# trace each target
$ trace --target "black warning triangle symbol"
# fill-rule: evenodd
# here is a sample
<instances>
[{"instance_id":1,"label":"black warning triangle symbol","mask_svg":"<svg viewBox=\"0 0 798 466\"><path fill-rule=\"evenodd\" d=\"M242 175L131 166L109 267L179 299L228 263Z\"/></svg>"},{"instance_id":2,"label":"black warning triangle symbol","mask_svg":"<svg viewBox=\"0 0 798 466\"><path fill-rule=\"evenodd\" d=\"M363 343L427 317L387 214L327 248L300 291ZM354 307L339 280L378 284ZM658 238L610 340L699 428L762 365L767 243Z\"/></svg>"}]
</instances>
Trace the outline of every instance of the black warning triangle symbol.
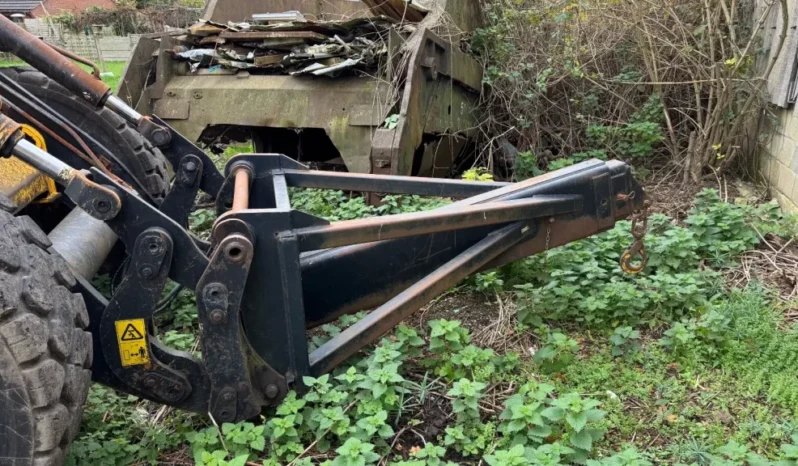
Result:
<instances>
[{"instance_id":1,"label":"black warning triangle symbol","mask_svg":"<svg viewBox=\"0 0 798 466\"><path fill-rule=\"evenodd\" d=\"M121 341L131 341L140 340L144 339L143 335L134 327L132 323L129 323L126 327L121 338Z\"/></svg>"}]
</instances>

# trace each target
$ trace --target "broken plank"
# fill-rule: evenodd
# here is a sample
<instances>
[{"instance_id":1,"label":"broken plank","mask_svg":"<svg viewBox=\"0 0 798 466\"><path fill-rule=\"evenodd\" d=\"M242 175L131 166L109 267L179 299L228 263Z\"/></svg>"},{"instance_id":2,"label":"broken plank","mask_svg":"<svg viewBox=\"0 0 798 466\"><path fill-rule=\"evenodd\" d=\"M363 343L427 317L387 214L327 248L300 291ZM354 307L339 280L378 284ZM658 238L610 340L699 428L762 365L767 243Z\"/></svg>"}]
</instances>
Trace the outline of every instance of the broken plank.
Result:
<instances>
[{"instance_id":1,"label":"broken plank","mask_svg":"<svg viewBox=\"0 0 798 466\"><path fill-rule=\"evenodd\" d=\"M280 64L283 60L284 56L279 54L275 55L254 56L254 64L257 66L266 66Z\"/></svg>"},{"instance_id":2,"label":"broken plank","mask_svg":"<svg viewBox=\"0 0 798 466\"><path fill-rule=\"evenodd\" d=\"M189 28L189 33L192 35L203 37L216 35L225 30L225 29L220 27L204 23L199 23L194 25Z\"/></svg>"},{"instance_id":3,"label":"broken plank","mask_svg":"<svg viewBox=\"0 0 798 466\"><path fill-rule=\"evenodd\" d=\"M254 41L268 39L296 39L316 41L323 41L328 39L328 36L318 33L310 31L263 31L241 32L233 32L225 31L220 34L221 38L231 41Z\"/></svg>"},{"instance_id":4,"label":"broken plank","mask_svg":"<svg viewBox=\"0 0 798 466\"><path fill-rule=\"evenodd\" d=\"M217 35L213 35L211 36L203 37L199 42L200 45L216 44L219 40L219 36Z\"/></svg>"}]
</instances>

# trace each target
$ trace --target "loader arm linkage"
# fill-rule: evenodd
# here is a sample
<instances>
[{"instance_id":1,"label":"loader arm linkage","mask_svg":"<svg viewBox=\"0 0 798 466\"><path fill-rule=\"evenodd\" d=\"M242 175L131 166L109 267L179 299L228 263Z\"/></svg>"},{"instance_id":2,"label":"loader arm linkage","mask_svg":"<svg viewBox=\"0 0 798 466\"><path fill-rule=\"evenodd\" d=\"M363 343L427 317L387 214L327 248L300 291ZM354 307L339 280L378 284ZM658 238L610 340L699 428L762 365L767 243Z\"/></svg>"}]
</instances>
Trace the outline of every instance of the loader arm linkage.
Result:
<instances>
[{"instance_id":1,"label":"loader arm linkage","mask_svg":"<svg viewBox=\"0 0 798 466\"><path fill-rule=\"evenodd\" d=\"M241 154L230 159L221 174L202 151L158 120L140 116L168 133L164 146L175 169L174 186L158 209L116 178L94 167L89 176L23 140L14 120L0 114L0 157L12 154L52 177L65 188L65 194L88 214L104 222L126 247L130 260L122 280L108 301L83 278L77 282L89 310L94 344L93 379L117 389L164 404L201 413L209 412L218 423L251 418L268 406L278 405L291 389L303 391L302 376L325 374L398 324L402 320L469 275L604 231L643 206L644 194L624 162L591 160L518 183L483 183L449 180L311 171L290 158L276 154ZM333 223L291 208L290 187L420 195L461 199L431 211ZM168 348L154 336L153 315L169 279L196 293L202 358ZM93 91L82 79L94 79L81 69L65 78L46 64L57 63L39 40L23 41L27 36L9 33L6 19L0 18L0 48L10 49L71 89L88 93L86 100L98 106L111 100L106 90ZM47 106L0 80L4 113L38 123L60 133L65 124ZM214 223L209 243L198 240L185 227L189 210L200 189L215 195L219 216ZM345 314L372 308L368 315L312 352L308 351L307 330Z\"/></svg>"}]
</instances>

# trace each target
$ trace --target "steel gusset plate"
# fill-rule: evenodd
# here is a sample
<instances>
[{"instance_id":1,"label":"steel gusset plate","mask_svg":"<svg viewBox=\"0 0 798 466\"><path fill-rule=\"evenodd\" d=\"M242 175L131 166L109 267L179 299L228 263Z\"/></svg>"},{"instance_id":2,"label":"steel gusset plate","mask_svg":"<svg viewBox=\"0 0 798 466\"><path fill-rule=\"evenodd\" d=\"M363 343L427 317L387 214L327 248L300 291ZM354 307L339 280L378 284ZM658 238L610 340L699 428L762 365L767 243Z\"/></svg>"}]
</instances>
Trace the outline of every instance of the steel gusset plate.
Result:
<instances>
[{"instance_id":1,"label":"steel gusset plate","mask_svg":"<svg viewBox=\"0 0 798 466\"><path fill-rule=\"evenodd\" d=\"M288 388L284 377L269 366L251 350L241 325L240 314L241 301L254 253L253 239L248 226L239 220L230 219L217 223L214 228L215 250L196 290L198 315L202 330L201 337L203 360L211 382L209 411L217 422L230 422L241 419L248 419L258 414L262 406L269 405L287 394Z\"/></svg>"},{"instance_id":2,"label":"steel gusset plate","mask_svg":"<svg viewBox=\"0 0 798 466\"><path fill-rule=\"evenodd\" d=\"M203 381L201 364L192 356L163 347L157 348L151 343L156 340L149 334L152 312L163 291L169 274L173 245L171 237L164 229L150 228L140 234L132 251L130 264L125 278L117 289L102 315L99 336L101 340L104 358L108 368L128 387L150 399L176 406L192 409L192 405L197 403L196 397L190 397L195 389L189 379L198 381L201 386ZM125 343L126 338L134 344L134 355L130 354L131 350ZM178 358L183 359L182 367L173 367L172 363ZM126 325L130 325L129 336Z\"/></svg>"}]
</instances>

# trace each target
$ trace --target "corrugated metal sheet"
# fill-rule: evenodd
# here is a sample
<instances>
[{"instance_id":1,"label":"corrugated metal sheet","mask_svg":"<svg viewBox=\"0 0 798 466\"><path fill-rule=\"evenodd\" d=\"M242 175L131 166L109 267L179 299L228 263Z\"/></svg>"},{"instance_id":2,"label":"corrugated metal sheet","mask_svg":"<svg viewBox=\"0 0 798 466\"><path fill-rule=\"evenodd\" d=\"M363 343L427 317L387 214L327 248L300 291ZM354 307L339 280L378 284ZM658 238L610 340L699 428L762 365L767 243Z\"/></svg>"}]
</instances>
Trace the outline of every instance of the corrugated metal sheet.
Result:
<instances>
[{"instance_id":1,"label":"corrugated metal sheet","mask_svg":"<svg viewBox=\"0 0 798 466\"><path fill-rule=\"evenodd\" d=\"M0 0L0 13L6 14L17 13L26 13L32 10L41 3L37 0Z\"/></svg>"}]
</instances>

